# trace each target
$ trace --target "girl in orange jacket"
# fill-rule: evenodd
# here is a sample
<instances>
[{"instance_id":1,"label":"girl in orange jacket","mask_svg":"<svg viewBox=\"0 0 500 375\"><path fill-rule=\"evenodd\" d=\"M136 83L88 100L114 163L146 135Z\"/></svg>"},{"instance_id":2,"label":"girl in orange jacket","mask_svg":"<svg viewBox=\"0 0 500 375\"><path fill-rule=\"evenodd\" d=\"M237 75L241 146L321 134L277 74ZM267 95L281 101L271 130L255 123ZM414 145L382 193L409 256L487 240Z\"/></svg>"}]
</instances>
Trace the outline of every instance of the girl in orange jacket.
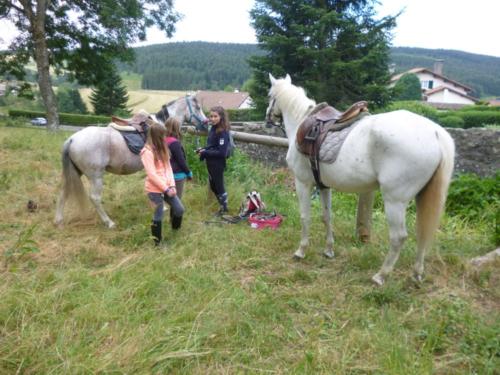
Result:
<instances>
[{"instance_id":1,"label":"girl in orange jacket","mask_svg":"<svg viewBox=\"0 0 500 375\"><path fill-rule=\"evenodd\" d=\"M140 154L143 165L146 173L145 186L146 193L154 208L153 218L151 228L151 232L154 239L155 245L159 245L162 239L162 222L164 213L163 206L163 200L169 205L172 211L173 220L172 221L174 230L179 228L174 226L174 221L180 224L182 216L184 212L184 208L180 200L176 194L175 182L171 166L169 160L169 153L164 141L166 131L163 126L155 122L150 122L146 143Z\"/></svg>"}]
</instances>

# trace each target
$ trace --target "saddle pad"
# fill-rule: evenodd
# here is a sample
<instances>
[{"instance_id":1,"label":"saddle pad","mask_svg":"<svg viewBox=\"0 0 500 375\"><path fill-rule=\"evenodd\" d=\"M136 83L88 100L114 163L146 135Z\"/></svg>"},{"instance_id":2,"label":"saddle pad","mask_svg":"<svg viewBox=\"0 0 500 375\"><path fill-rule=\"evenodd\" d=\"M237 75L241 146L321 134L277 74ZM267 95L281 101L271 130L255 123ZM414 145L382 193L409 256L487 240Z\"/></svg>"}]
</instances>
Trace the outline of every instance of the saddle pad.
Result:
<instances>
[{"instance_id":1,"label":"saddle pad","mask_svg":"<svg viewBox=\"0 0 500 375\"><path fill-rule=\"evenodd\" d=\"M328 164L335 162L337 157L344 142L347 137L351 131L357 125L357 121L350 126L339 131L330 132L326 135L325 139L322 144L319 151L319 162L330 163Z\"/></svg>"},{"instance_id":2,"label":"saddle pad","mask_svg":"<svg viewBox=\"0 0 500 375\"><path fill-rule=\"evenodd\" d=\"M123 126L116 124L112 122L108 125L116 130L118 130L124 139L130 151L135 154L138 155L144 146L145 144L145 138L144 134L139 133L134 127L130 126Z\"/></svg>"}]
</instances>

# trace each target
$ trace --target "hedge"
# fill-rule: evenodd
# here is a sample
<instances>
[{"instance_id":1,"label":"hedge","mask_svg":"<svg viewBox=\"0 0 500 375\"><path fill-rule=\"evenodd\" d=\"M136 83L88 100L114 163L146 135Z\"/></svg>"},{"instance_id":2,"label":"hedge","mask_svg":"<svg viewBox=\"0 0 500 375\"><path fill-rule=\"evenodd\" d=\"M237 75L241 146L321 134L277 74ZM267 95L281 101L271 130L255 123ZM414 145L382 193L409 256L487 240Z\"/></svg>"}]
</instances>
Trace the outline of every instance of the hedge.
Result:
<instances>
[{"instance_id":1,"label":"hedge","mask_svg":"<svg viewBox=\"0 0 500 375\"><path fill-rule=\"evenodd\" d=\"M109 116L86 115L76 114L63 113L59 113L59 119L61 124L68 125L74 125L81 126L101 124L108 124L111 120ZM23 117L27 118L44 117L46 116L46 112L11 109L9 112L9 116L14 117Z\"/></svg>"},{"instance_id":2,"label":"hedge","mask_svg":"<svg viewBox=\"0 0 500 375\"><path fill-rule=\"evenodd\" d=\"M466 128L483 127L487 125L493 125L495 124L500 125L500 111L462 111L464 112L456 111L455 115L459 116L464 122L463 127Z\"/></svg>"}]
</instances>

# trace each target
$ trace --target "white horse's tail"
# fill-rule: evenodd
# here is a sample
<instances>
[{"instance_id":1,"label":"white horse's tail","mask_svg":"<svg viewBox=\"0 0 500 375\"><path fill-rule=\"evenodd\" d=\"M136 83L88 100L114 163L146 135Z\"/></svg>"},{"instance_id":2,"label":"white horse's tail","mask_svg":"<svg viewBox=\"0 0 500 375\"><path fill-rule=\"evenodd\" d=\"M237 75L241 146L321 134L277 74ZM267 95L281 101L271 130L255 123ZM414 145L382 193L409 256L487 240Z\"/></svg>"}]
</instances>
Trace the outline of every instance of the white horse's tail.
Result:
<instances>
[{"instance_id":1,"label":"white horse's tail","mask_svg":"<svg viewBox=\"0 0 500 375\"><path fill-rule=\"evenodd\" d=\"M416 207L417 211L416 224L416 230L418 247L423 250L428 249L432 242L436 230L438 229L441 216L443 212L449 186L451 181L454 165L455 147L454 142L450 135L443 129L439 129L436 133L441 150L442 157L440 163L433 176L419 193L416 198Z\"/></svg>"},{"instance_id":2,"label":"white horse's tail","mask_svg":"<svg viewBox=\"0 0 500 375\"><path fill-rule=\"evenodd\" d=\"M70 198L74 198L80 207L84 207L87 202L87 196L81 178L82 173L80 171L73 162L69 154L72 138L70 138L63 144L62 157L63 176L62 195L63 202Z\"/></svg>"}]
</instances>

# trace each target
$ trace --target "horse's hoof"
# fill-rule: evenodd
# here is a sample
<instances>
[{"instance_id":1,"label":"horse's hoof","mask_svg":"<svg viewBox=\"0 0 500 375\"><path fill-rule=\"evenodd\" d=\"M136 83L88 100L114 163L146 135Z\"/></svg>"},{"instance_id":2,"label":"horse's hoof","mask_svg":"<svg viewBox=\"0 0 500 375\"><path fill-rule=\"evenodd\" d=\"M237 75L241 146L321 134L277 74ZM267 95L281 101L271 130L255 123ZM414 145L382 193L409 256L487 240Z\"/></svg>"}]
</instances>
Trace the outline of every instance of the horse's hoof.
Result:
<instances>
[{"instance_id":1,"label":"horse's hoof","mask_svg":"<svg viewBox=\"0 0 500 375\"><path fill-rule=\"evenodd\" d=\"M305 256L302 252L298 251L294 253L293 258L294 260L299 261L304 259L305 257Z\"/></svg>"},{"instance_id":2,"label":"horse's hoof","mask_svg":"<svg viewBox=\"0 0 500 375\"><path fill-rule=\"evenodd\" d=\"M330 259L334 258L334 251L330 249L329 250L325 250L323 253L323 254L326 258Z\"/></svg>"},{"instance_id":3,"label":"horse's hoof","mask_svg":"<svg viewBox=\"0 0 500 375\"><path fill-rule=\"evenodd\" d=\"M421 285L423 282L424 278L422 274L420 274L414 273L412 278L414 282L418 285Z\"/></svg>"},{"instance_id":4,"label":"horse's hoof","mask_svg":"<svg viewBox=\"0 0 500 375\"><path fill-rule=\"evenodd\" d=\"M372 277L372 281L378 286L383 286L383 285L385 281L383 276L378 273Z\"/></svg>"},{"instance_id":5,"label":"horse's hoof","mask_svg":"<svg viewBox=\"0 0 500 375\"><path fill-rule=\"evenodd\" d=\"M108 229L112 229L116 227L116 224L114 222L110 222L106 225Z\"/></svg>"}]
</instances>

